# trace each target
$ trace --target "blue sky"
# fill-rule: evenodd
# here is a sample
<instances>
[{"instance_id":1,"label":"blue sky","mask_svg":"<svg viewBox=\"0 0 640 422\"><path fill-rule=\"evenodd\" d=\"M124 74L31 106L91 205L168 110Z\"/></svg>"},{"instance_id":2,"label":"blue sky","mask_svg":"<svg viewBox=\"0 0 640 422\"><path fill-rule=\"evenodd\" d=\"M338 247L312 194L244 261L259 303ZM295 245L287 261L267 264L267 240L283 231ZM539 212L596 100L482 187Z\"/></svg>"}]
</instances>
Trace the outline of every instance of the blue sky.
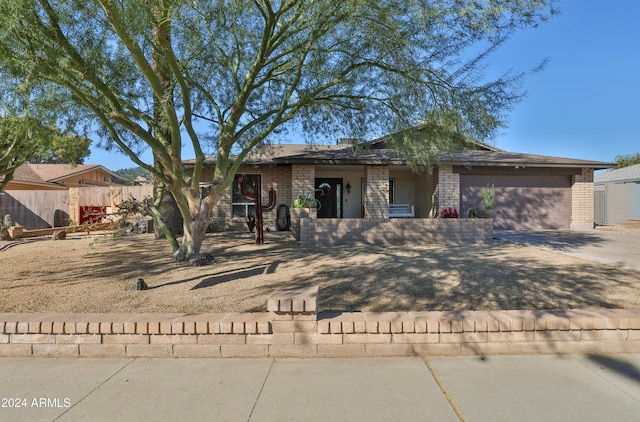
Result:
<instances>
[{"instance_id":1,"label":"blue sky","mask_svg":"<svg viewBox=\"0 0 640 422\"><path fill-rule=\"evenodd\" d=\"M526 78L523 85L528 94L509 114L508 125L493 142L498 148L517 152L604 161L613 161L617 155L640 152L640 26L636 22L640 13L640 3L633 0L616 0L609 2L590 0L565 0L559 2L561 15L536 29L517 33L489 59L488 75L501 74L510 69L517 72L532 69L544 58L549 60L545 69ZM85 162L89 164L101 164L112 170L136 166L126 157L116 152L106 152L94 147L91 155ZM150 154L145 154L146 161L150 161Z\"/></svg>"},{"instance_id":2,"label":"blue sky","mask_svg":"<svg viewBox=\"0 0 640 422\"><path fill-rule=\"evenodd\" d=\"M492 67L510 66L516 69L531 68L539 58L549 58L549 63L543 71L529 76L523 84L529 95L510 113L509 125L496 140L497 147L511 151L605 161L612 161L618 155L640 152L640 26L636 23L640 12L640 3L633 0L620 0L609 2L590 0L567 0L559 2L562 14L542 27L515 35L495 56Z\"/></svg>"}]
</instances>

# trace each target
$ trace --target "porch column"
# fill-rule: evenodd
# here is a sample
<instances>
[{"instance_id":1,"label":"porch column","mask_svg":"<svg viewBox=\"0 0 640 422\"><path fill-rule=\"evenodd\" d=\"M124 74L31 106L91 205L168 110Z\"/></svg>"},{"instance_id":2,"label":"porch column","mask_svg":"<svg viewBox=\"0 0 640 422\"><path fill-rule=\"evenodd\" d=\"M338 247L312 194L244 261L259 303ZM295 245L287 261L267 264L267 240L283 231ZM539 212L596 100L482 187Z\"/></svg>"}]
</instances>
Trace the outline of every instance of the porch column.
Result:
<instances>
[{"instance_id":1,"label":"porch column","mask_svg":"<svg viewBox=\"0 0 640 422\"><path fill-rule=\"evenodd\" d=\"M366 188L364 198L365 217L370 218L389 219L389 166L365 166Z\"/></svg>"},{"instance_id":2,"label":"porch column","mask_svg":"<svg viewBox=\"0 0 640 422\"><path fill-rule=\"evenodd\" d=\"M593 169L589 168L582 168L581 174L572 176L571 185L572 204L570 228L574 230L592 230L595 219L594 210L594 196L593 173Z\"/></svg>"},{"instance_id":3,"label":"porch column","mask_svg":"<svg viewBox=\"0 0 640 422\"><path fill-rule=\"evenodd\" d=\"M436 216L446 207L451 207L460 210L460 173L453 173L453 166L438 166L437 197L437 203Z\"/></svg>"},{"instance_id":4,"label":"porch column","mask_svg":"<svg viewBox=\"0 0 640 422\"><path fill-rule=\"evenodd\" d=\"M292 164L292 186L291 190L292 196L292 200L298 197L298 195L306 195L311 194L312 199L314 197L315 179L315 165L304 165Z\"/></svg>"}]
</instances>

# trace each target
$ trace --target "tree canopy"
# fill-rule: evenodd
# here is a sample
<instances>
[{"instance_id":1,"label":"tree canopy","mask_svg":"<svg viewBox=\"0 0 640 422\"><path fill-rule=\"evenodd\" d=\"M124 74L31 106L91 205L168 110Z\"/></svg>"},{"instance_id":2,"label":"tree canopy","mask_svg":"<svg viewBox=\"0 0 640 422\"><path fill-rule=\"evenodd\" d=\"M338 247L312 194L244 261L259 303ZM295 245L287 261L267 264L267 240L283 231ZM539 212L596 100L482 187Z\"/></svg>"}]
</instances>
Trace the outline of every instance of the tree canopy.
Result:
<instances>
[{"instance_id":1,"label":"tree canopy","mask_svg":"<svg viewBox=\"0 0 640 422\"><path fill-rule=\"evenodd\" d=\"M634 154L619 155L615 157L616 169L630 166L640 164L640 153L636 153Z\"/></svg>"},{"instance_id":2,"label":"tree canopy","mask_svg":"<svg viewBox=\"0 0 640 422\"><path fill-rule=\"evenodd\" d=\"M85 158L90 154L89 147L91 140L87 138L63 133L56 127L44 126L40 120L32 117L5 116L0 118L0 176L4 176L0 182L0 189L4 188L12 179L16 168L26 163L52 163L81 164Z\"/></svg>"},{"instance_id":3,"label":"tree canopy","mask_svg":"<svg viewBox=\"0 0 640 422\"><path fill-rule=\"evenodd\" d=\"M296 133L315 141L338 135L359 138L389 133L410 134L407 128L424 121L439 129L425 137L397 136L396 147L417 160L427 159L434 144L448 145L454 133L486 140L505 122L506 113L522 94L519 86L523 73L511 73L486 81L481 71L489 54L517 30L535 27L555 15L554 0L492 0L476 2L453 0L287 0L59 0L17 0L0 2L0 78L8 109L25 109L46 116L54 110L65 125L97 131L104 146L121 148L138 165L153 173L160 183L158 191L171 193L185 222L181 244L163 224L176 260L198 253L212 210L224 190L229 187L243 158L255 148ZM213 180L201 179L206 154L217 156ZM194 165L188 168L183 164L183 143L189 143L195 152ZM154 163L141 162L138 152L145 147L153 149ZM162 217L156 209L155 215L162 226Z\"/></svg>"},{"instance_id":4,"label":"tree canopy","mask_svg":"<svg viewBox=\"0 0 640 422\"><path fill-rule=\"evenodd\" d=\"M116 170L115 173L123 179L125 180L127 185L131 185L140 184L141 179L146 183L152 183L153 176L150 172L140 167L134 167L132 168L127 168Z\"/></svg>"}]
</instances>

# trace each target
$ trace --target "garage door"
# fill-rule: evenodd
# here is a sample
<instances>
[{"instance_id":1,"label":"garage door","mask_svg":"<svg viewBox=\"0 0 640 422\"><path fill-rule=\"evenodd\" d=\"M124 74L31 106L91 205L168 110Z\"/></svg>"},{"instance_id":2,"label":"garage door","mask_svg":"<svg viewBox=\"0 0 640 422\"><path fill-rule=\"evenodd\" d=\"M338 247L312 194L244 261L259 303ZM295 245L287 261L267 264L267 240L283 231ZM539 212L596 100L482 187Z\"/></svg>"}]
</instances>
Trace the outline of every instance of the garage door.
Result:
<instances>
[{"instance_id":1,"label":"garage door","mask_svg":"<svg viewBox=\"0 0 640 422\"><path fill-rule=\"evenodd\" d=\"M571 209L571 176L563 175L487 175L461 174L461 211L466 217L470 208L481 207L482 203L481 190L489 184L495 186L495 210L494 229L566 229L570 227Z\"/></svg>"}]
</instances>

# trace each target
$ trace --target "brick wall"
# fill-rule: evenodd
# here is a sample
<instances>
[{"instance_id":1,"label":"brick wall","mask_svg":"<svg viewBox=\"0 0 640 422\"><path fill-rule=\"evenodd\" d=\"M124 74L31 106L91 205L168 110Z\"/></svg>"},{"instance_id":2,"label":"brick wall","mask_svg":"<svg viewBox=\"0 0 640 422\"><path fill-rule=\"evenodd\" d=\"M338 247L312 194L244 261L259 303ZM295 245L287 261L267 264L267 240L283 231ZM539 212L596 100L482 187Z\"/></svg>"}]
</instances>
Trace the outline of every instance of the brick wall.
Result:
<instances>
[{"instance_id":1,"label":"brick wall","mask_svg":"<svg viewBox=\"0 0 640 422\"><path fill-rule=\"evenodd\" d=\"M594 197L593 174L593 169L587 168L582 168L582 174L572 176L572 184L571 188L572 200L572 210L570 228L576 230L588 230L593 229L593 225L595 220L594 209Z\"/></svg>"},{"instance_id":2,"label":"brick wall","mask_svg":"<svg viewBox=\"0 0 640 422\"><path fill-rule=\"evenodd\" d=\"M259 168L241 167L237 174L262 174L263 205L268 202L268 191L272 186L276 191L276 207L270 211L263 211L263 216L265 227L269 226L275 231L278 205L283 204L290 206L293 199L292 196L291 169L287 167ZM212 215L210 227L213 231L236 230L246 230L246 223L242 220L232 220L231 193L231 187L224 191L218 203L214 208ZM203 173L203 180L211 180L212 173L206 169Z\"/></svg>"},{"instance_id":3,"label":"brick wall","mask_svg":"<svg viewBox=\"0 0 640 422\"><path fill-rule=\"evenodd\" d=\"M388 208L389 200L389 170L388 166L365 166L366 189L364 201L365 217L370 218L385 219L389 218Z\"/></svg>"},{"instance_id":4,"label":"brick wall","mask_svg":"<svg viewBox=\"0 0 640 422\"><path fill-rule=\"evenodd\" d=\"M284 290L280 300L271 296L265 313L207 314L0 314L0 357L190 357L333 357L518 354L571 353L640 353L640 310L582 310L414 312L318 312L313 298L299 300Z\"/></svg>"},{"instance_id":5,"label":"brick wall","mask_svg":"<svg viewBox=\"0 0 640 422\"><path fill-rule=\"evenodd\" d=\"M437 183L437 202L433 202L437 204L437 215L444 207L451 207L460 210L460 174L453 172L453 166L438 166Z\"/></svg>"},{"instance_id":6,"label":"brick wall","mask_svg":"<svg viewBox=\"0 0 640 422\"><path fill-rule=\"evenodd\" d=\"M297 240L301 240L301 224L303 220L310 219L317 219L317 208L290 208L291 223L290 228L292 236Z\"/></svg>"},{"instance_id":7,"label":"brick wall","mask_svg":"<svg viewBox=\"0 0 640 422\"><path fill-rule=\"evenodd\" d=\"M299 195L306 195L311 194L312 198L314 196L315 180L315 165L297 165L293 164L291 168L291 176L292 198L295 198Z\"/></svg>"},{"instance_id":8,"label":"brick wall","mask_svg":"<svg viewBox=\"0 0 640 422\"><path fill-rule=\"evenodd\" d=\"M392 219L328 219L302 219L300 239L302 247L312 247L342 245L403 245L446 244L491 243L493 238L493 219L432 219L428 218Z\"/></svg>"}]
</instances>

